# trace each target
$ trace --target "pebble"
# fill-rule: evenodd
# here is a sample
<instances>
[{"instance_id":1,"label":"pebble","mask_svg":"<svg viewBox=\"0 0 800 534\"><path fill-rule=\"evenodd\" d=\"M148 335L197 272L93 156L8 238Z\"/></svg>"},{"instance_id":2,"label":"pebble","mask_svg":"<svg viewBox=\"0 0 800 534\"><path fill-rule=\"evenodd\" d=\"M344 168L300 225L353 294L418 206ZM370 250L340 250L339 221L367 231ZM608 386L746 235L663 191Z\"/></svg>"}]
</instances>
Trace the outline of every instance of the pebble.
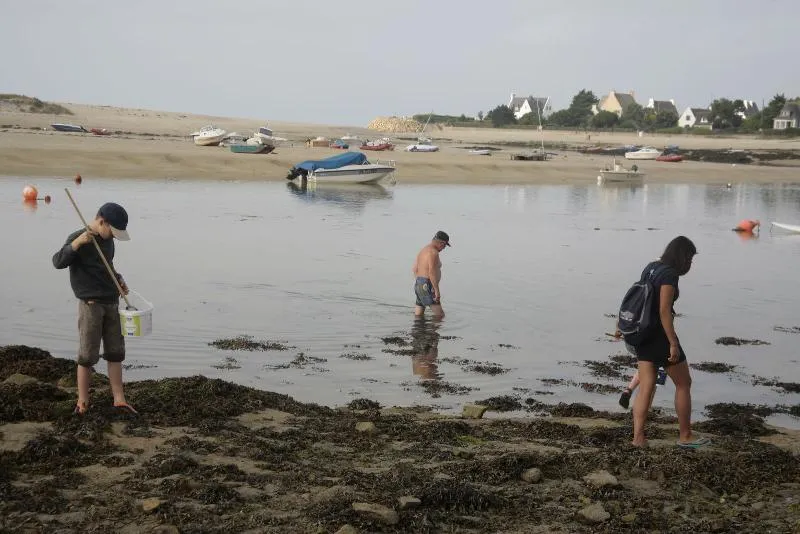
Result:
<instances>
[{"instance_id":1,"label":"pebble","mask_svg":"<svg viewBox=\"0 0 800 534\"><path fill-rule=\"evenodd\" d=\"M635 523L638 516L634 513L630 513L625 515L621 517L622 522L629 524Z\"/></svg>"},{"instance_id":2,"label":"pebble","mask_svg":"<svg viewBox=\"0 0 800 534\"><path fill-rule=\"evenodd\" d=\"M26 375L18 373L14 373L6 378L4 381L5 384L24 385L31 384L39 382L36 378Z\"/></svg>"},{"instance_id":3,"label":"pebble","mask_svg":"<svg viewBox=\"0 0 800 534\"><path fill-rule=\"evenodd\" d=\"M481 419L488 408L487 406L475 404L465 404L462 409L462 416L466 418L475 419Z\"/></svg>"},{"instance_id":4,"label":"pebble","mask_svg":"<svg viewBox=\"0 0 800 534\"><path fill-rule=\"evenodd\" d=\"M751 509L755 511L760 511L764 509L766 505L764 502L756 502L751 505Z\"/></svg>"},{"instance_id":5,"label":"pebble","mask_svg":"<svg viewBox=\"0 0 800 534\"><path fill-rule=\"evenodd\" d=\"M398 498L398 506L400 510L404 510L416 508L421 505L421 501L417 498L412 496L402 496Z\"/></svg>"},{"instance_id":6,"label":"pebble","mask_svg":"<svg viewBox=\"0 0 800 534\"><path fill-rule=\"evenodd\" d=\"M354 527L349 524L347 524L343 526L338 530L337 530L335 534L358 534L358 530Z\"/></svg>"},{"instance_id":7,"label":"pebble","mask_svg":"<svg viewBox=\"0 0 800 534\"><path fill-rule=\"evenodd\" d=\"M158 509L161 505L166 502L158 498L147 498L142 501L141 506L142 510L146 513L152 512Z\"/></svg>"},{"instance_id":8,"label":"pebble","mask_svg":"<svg viewBox=\"0 0 800 534\"><path fill-rule=\"evenodd\" d=\"M156 527L151 531L154 534L180 534L180 530L173 525L160 525Z\"/></svg>"},{"instance_id":9,"label":"pebble","mask_svg":"<svg viewBox=\"0 0 800 534\"><path fill-rule=\"evenodd\" d=\"M606 521L612 516L605 510L601 504L596 503L585 507L577 512L578 518L584 522L590 524L598 524Z\"/></svg>"},{"instance_id":10,"label":"pebble","mask_svg":"<svg viewBox=\"0 0 800 534\"><path fill-rule=\"evenodd\" d=\"M355 427L356 431L363 433L373 434L377 432L378 430L375 424L367 421L368 422L360 422L356 423Z\"/></svg>"},{"instance_id":11,"label":"pebble","mask_svg":"<svg viewBox=\"0 0 800 534\"><path fill-rule=\"evenodd\" d=\"M522 480L526 482L534 484L539 482L542 480L543 476L541 469L533 467L525 470L521 475Z\"/></svg>"},{"instance_id":12,"label":"pebble","mask_svg":"<svg viewBox=\"0 0 800 534\"><path fill-rule=\"evenodd\" d=\"M352 505L353 510L360 515L372 520L380 522L389 525L395 525L400 521L397 512L382 505L370 503L354 502Z\"/></svg>"},{"instance_id":13,"label":"pebble","mask_svg":"<svg viewBox=\"0 0 800 534\"><path fill-rule=\"evenodd\" d=\"M597 489L609 486L612 487L620 485L617 478L605 470L599 470L583 477L584 482L590 486Z\"/></svg>"}]
</instances>

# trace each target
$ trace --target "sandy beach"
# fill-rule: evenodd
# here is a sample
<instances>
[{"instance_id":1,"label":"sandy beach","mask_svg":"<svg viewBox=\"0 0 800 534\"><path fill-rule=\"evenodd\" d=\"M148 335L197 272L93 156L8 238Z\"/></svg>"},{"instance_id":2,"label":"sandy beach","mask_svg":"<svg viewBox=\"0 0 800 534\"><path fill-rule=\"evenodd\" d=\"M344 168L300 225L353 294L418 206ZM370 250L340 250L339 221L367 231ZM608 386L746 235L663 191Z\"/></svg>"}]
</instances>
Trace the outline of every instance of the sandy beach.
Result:
<instances>
[{"instance_id":1,"label":"sandy beach","mask_svg":"<svg viewBox=\"0 0 800 534\"><path fill-rule=\"evenodd\" d=\"M0 347L0 530L32 532L246 532L250 533L467 532L533 533L568 532L797 532L800 527L800 432L766 426L751 406L723 405L712 418L694 425L696 432L712 438L712 445L694 451L676 448L677 429L674 420L653 412L648 429L651 445L644 450L630 447L630 415L597 412L583 404L549 405L526 399L527 412L547 414L515 419L476 414L440 415L424 407L390 408L360 397L343 407L331 408L298 402L290 397L199 376L127 383L128 399L141 411L138 417L113 409L106 377L98 373L93 376L92 405L84 417L70 414L75 402L75 363L31 346ZM503 398L486 403L502 410Z\"/></svg>"},{"instance_id":2,"label":"sandy beach","mask_svg":"<svg viewBox=\"0 0 800 534\"><path fill-rule=\"evenodd\" d=\"M426 132L442 149L435 153L410 153L403 150L415 134L384 134L358 127L269 122L275 134L290 140L268 155L233 154L226 147L197 147L188 136L209 122L238 133L250 134L262 125L264 121L66 103L75 115L59 116L0 111L0 168L5 175L26 176L73 176L78 173L85 177L174 179L283 180L290 166L303 160L324 158L338 152L328 148L306 148L304 139L323 136L333 139L349 134L372 139L390 135L398 147L395 151L368 154L371 159L394 160L398 169L394 178L400 183L505 184L575 184L596 182L599 169L611 163L611 156L583 154L573 149L590 145L647 144L658 147L677 143L682 149L770 151L800 151L800 140L758 139L753 137L665 136L646 136L642 138L630 133L592 134L588 141L584 132L544 131L546 146L559 146L554 157L546 162L510 160L510 154L524 149L521 145L538 143L541 135L533 130L435 127ZM789 159L767 165L716 163L685 161L677 164L651 161L636 162L650 183L783 183L796 181L800 159ZM106 136L57 132L48 126L54 122L67 122L122 133ZM477 145L498 147L491 157L470 155L464 148Z\"/></svg>"}]
</instances>

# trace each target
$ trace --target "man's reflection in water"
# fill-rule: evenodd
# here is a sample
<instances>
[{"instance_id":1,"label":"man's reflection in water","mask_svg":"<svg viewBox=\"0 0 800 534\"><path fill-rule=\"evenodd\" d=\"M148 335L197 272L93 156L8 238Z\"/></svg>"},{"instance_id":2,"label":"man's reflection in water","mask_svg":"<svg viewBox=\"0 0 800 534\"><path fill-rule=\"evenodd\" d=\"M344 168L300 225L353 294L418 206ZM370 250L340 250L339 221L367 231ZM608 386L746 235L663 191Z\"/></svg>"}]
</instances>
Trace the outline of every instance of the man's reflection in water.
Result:
<instances>
[{"instance_id":1,"label":"man's reflection in water","mask_svg":"<svg viewBox=\"0 0 800 534\"><path fill-rule=\"evenodd\" d=\"M412 340L412 346L414 353L412 356L412 370L413 374L425 379L432 379L437 380L441 378L437 366L439 335L437 331L441 325L441 320L427 318L424 316L415 317L411 332Z\"/></svg>"}]
</instances>

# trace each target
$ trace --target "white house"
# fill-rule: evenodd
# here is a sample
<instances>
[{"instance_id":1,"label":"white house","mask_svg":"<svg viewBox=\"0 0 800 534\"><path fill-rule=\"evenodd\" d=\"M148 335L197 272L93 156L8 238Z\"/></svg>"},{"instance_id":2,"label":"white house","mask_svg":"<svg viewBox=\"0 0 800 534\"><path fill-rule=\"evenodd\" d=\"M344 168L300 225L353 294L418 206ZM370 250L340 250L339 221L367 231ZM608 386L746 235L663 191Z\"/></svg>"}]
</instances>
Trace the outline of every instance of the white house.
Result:
<instances>
[{"instance_id":1,"label":"white house","mask_svg":"<svg viewBox=\"0 0 800 534\"><path fill-rule=\"evenodd\" d=\"M653 109L657 113L664 111L672 113L676 116L678 116L678 111L676 107L674 99L666 100L655 100L652 98L650 98L646 107L646 109Z\"/></svg>"},{"instance_id":2,"label":"white house","mask_svg":"<svg viewBox=\"0 0 800 534\"><path fill-rule=\"evenodd\" d=\"M785 104L779 113L775 118L773 122L773 129L780 130L790 128L800 128L800 102L786 102Z\"/></svg>"},{"instance_id":3,"label":"white house","mask_svg":"<svg viewBox=\"0 0 800 534\"><path fill-rule=\"evenodd\" d=\"M695 108L689 107L679 116L678 125L684 128L699 127L710 128L712 127L711 114L710 109L702 108Z\"/></svg>"},{"instance_id":4,"label":"white house","mask_svg":"<svg viewBox=\"0 0 800 534\"><path fill-rule=\"evenodd\" d=\"M510 100L508 106L514 113L516 119L518 120L529 113L538 111L542 117L547 117L552 110L552 107L549 102L549 97L535 97L531 96L523 97L518 97L512 92L510 96Z\"/></svg>"},{"instance_id":5,"label":"white house","mask_svg":"<svg viewBox=\"0 0 800 534\"><path fill-rule=\"evenodd\" d=\"M758 113L759 109L754 101L743 100L744 107L744 111L737 111L736 114L740 116L742 119L746 119Z\"/></svg>"}]
</instances>

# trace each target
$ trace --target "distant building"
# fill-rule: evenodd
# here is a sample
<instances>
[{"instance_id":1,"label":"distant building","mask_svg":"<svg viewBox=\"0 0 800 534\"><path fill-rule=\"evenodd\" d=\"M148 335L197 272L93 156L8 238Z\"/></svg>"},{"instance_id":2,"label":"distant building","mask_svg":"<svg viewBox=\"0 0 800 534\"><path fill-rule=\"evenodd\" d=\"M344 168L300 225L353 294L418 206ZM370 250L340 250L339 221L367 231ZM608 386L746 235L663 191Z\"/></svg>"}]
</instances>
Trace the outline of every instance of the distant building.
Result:
<instances>
[{"instance_id":1,"label":"distant building","mask_svg":"<svg viewBox=\"0 0 800 534\"><path fill-rule=\"evenodd\" d=\"M548 116L552 108L549 103L549 97L535 97L531 96L523 97L518 97L512 92L510 96L510 100L508 106L513 112L517 120L518 120L529 113L537 111L537 107L542 117Z\"/></svg>"},{"instance_id":2,"label":"distant building","mask_svg":"<svg viewBox=\"0 0 800 534\"><path fill-rule=\"evenodd\" d=\"M592 107L592 111L595 115L601 111L607 111L615 113L620 117L629 106L636 103L633 90L628 93L619 93L612 90L609 94L600 99L598 103Z\"/></svg>"},{"instance_id":3,"label":"distant building","mask_svg":"<svg viewBox=\"0 0 800 534\"><path fill-rule=\"evenodd\" d=\"M650 98L646 107L646 109L653 109L657 113L664 111L669 112L678 117L678 111L676 107L674 99L666 100L655 100L652 98Z\"/></svg>"},{"instance_id":4,"label":"distant building","mask_svg":"<svg viewBox=\"0 0 800 534\"><path fill-rule=\"evenodd\" d=\"M689 107L679 116L678 124L680 127L687 128L699 127L712 129L711 113L710 109L704 108L695 108Z\"/></svg>"},{"instance_id":5,"label":"distant building","mask_svg":"<svg viewBox=\"0 0 800 534\"><path fill-rule=\"evenodd\" d=\"M796 101L792 102L786 102L785 104L777 116L773 119L773 129L780 130L791 128L800 128L800 101Z\"/></svg>"},{"instance_id":6,"label":"distant building","mask_svg":"<svg viewBox=\"0 0 800 534\"><path fill-rule=\"evenodd\" d=\"M743 120L751 117L755 115L759 112L759 108L754 101L743 100L744 107L744 111L737 111L736 114L740 116Z\"/></svg>"}]
</instances>

